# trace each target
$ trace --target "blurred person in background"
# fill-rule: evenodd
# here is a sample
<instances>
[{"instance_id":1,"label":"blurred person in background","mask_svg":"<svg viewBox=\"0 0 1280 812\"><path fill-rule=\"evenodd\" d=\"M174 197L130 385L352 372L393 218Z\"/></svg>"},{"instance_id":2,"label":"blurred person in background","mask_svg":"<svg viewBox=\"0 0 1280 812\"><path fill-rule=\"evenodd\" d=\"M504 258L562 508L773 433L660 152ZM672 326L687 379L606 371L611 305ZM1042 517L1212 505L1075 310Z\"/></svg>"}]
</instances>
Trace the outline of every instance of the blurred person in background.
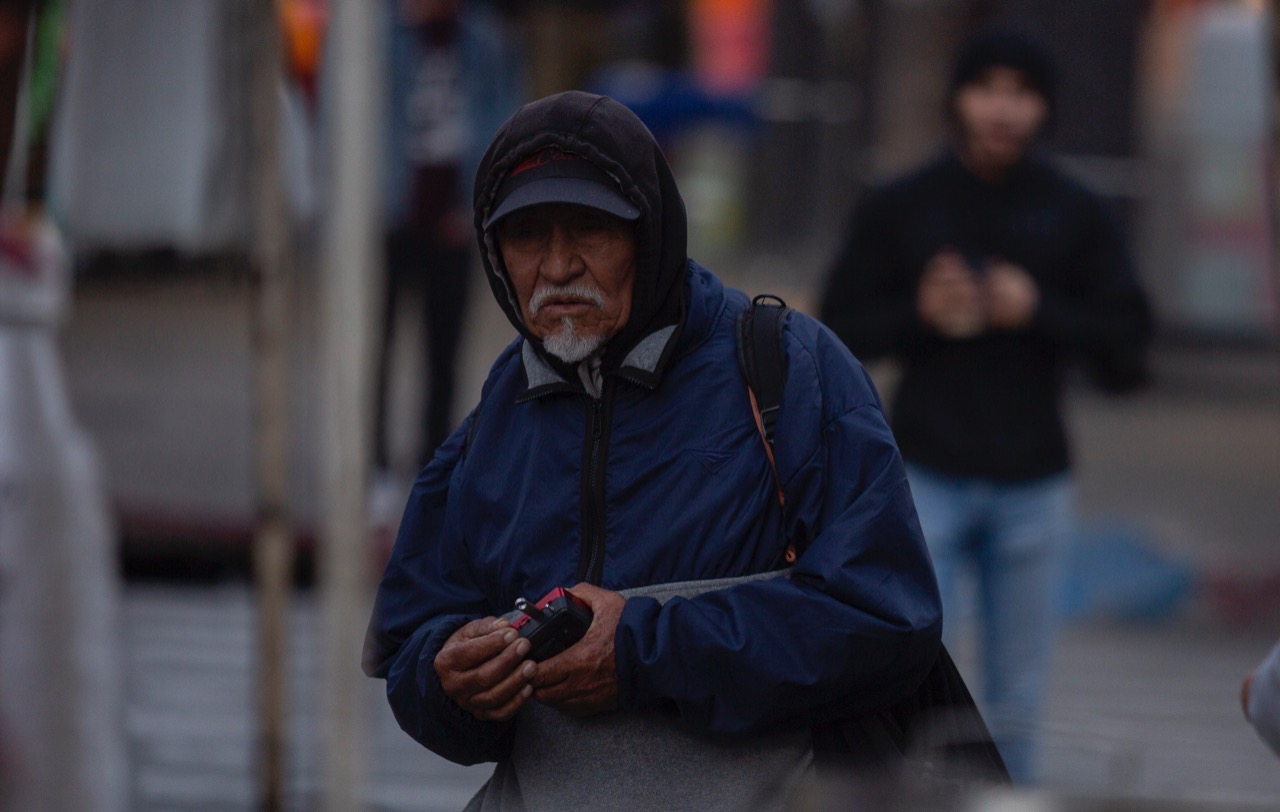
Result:
<instances>
[{"instance_id":1,"label":"blurred person in background","mask_svg":"<svg viewBox=\"0 0 1280 812\"><path fill-rule=\"evenodd\" d=\"M856 208L827 283L820 316L863 361L889 356L900 362L902 377L890 415L943 595L946 644L955 646L961 577L976 576L984 709L991 730L1014 780L1030 784L1037 778L1037 743L1054 630L1056 563L1073 527L1073 488L1061 400L1066 362L1081 358L1105 387L1120 390L1141 382L1152 321L1120 233L1097 196L1060 172L1035 146L1054 113L1054 69L1043 47L1016 31L991 28L972 34L958 54L947 95L954 142L944 153L921 168L869 194Z\"/></svg>"},{"instance_id":2,"label":"blurred person in background","mask_svg":"<svg viewBox=\"0 0 1280 812\"><path fill-rule=\"evenodd\" d=\"M376 383L374 458L376 466L371 511L376 519L393 519L403 496L391 473L392 457L387 419L397 311L406 293L415 289L421 294L420 317L423 338L422 411L415 463L424 465L453 428L451 412L472 261L469 221L470 178L490 136L523 99L519 51L506 29L506 20L484 3L461 0L388 0L390 90L385 172L385 288Z\"/></svg>"},{"instance_id":3,"label":"blurred person in background","mask_svg":"<svg viewBox=\"0 0 1280 812\"><path fill-rule=\"evenodd\" d=\"M1242 686L1241 697L1245 717L1274 752L1280 756L1280 643L1277 643L1263 662L1245 678Z\"/></svg>"}]
</instances>

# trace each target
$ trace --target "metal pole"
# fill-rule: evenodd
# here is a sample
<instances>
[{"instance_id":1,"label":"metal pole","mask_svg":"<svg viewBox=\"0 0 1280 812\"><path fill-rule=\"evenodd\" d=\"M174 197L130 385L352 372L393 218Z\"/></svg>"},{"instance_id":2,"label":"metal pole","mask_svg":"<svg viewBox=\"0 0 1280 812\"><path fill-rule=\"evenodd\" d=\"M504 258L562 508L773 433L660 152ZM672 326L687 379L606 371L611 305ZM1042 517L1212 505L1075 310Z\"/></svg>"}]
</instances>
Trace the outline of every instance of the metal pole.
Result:
<instances>
[{"instance_id":1,"label":"metal pole","mask_svg":"<svg viewBox=\"0 0 1280 812\"><path fill-rule=\"evenodd\" d=\"M252 254L255 303L253 323L257 500L257 523L253 551L259 622L259 686L260 808L266 812L283 810L285 779L285 719L287 700L287 617L295 545L288 518L288 327L289 323L290 233L280 160L280 106L281 46L274 4L251 0L242 7L250 45L251 184L254 230Z\"/></svg>"},{"instance_id":2,"label":"metal pole","mask_svg":"<svg viewBox=\"0 0 1280 812\"><path fill-rule=\"evenodd\" d=\"M320 580L325 628L322 668L323 808L332 812L358 810L365 769L365 736L361 699L367 696L359 666L365 622L369 612L371 580L365 510L366 478L369 463L373 285L377 272L376 206L379 172L382 73L377 22L382 4L359 0L333 1L326 62L329 96L330 176L327 219L322 248L322 434L318 441L322 459L324 512L320 566Z\"/></svg>"}]
</instances>

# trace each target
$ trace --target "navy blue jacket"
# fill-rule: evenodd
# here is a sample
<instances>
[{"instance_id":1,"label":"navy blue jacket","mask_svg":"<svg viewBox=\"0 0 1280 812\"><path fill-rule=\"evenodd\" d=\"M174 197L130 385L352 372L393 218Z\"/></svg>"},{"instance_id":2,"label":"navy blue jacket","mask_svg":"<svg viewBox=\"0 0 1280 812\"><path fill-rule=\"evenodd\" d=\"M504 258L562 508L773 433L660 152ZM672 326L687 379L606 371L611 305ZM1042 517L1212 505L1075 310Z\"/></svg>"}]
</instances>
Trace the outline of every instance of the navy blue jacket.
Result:
<instances>
[{"instance_id":1,"label":"navy blue jacket","mask_svg":"<svg viewBox=\"0 0 1280 812\"><path fill-rule=\"evenodd\" d=\"M801 551L790 578L759 581L661 606L649 597L628 599L615 637L621 705L638 709L672 708L697 729L730 732L813 725L885 708L913 691L935 660L941 627L939 597L900 458L871 381L840 341L813 319L794 313L782 341L789 373L777 429L777 462L788 500L784 517L736 358L734 319L749 300L689 262L684 327L665 336L676 343L658 380L620 370L608 374L599 400L559 376L518 338L494 363L479 405L416 481L371 622L364 667L386 681L390 703L402 727L430 750L461 764L502 759L509 746L511 723L478 721L444 696L432 662L448 635L469 620L508 611L518 596L534 597L584 577L610 589L765 572L782 566L787 538Z\"/></svg>"}]
</instances>

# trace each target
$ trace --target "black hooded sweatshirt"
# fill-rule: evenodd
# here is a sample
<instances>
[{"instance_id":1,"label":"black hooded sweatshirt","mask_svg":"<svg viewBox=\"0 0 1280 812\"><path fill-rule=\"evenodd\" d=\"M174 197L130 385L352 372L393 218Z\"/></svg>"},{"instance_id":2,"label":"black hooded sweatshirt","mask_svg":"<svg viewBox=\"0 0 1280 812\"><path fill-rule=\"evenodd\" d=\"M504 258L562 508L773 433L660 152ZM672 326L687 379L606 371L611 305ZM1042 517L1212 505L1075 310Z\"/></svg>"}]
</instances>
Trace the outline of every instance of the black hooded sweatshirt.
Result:
<instances>
[{"instance_id":1,"label":"black hooded sweatshirt","mask_svg":"<svg viewBox=\"0 0 1280 812\"><path fill-rule=\"evenodd\" d=\"M679 337L667 341L665 351L653 369L622 368L623 360L639 341L663 328L675 326L677 334L684 317L687 273L687 232L685 208L668 165L649 130L632 111L610 98L573 90L536 101L519 110L495 135L477 170L474 201L475 225L488 279L505 314L542 360L568 380L577 377L563 362L545 352L540 341L525 325L492 231L483 229L499 187L510 171L528 156L551 145L586 158L613 178L624 195L641 211L637 227L636 269L630 318L622 330L608 342L602 362L605 375L615 371L649 386L655 385Z\"/></svg>"},{"instance_id":2,"label":"black hooded sweatshirt","mask_svg":"<svg viewBox=\"0 0 1280 812\"><path fill-rule=\"evenodd\" d=\"M1152 331L1152 317L1118 231L1097 197L1037 156L1028 157L1000 183L986 183L971 172L950 151L921 169L871 193L853 213L843 248L831 266L820 318L863 360L892 355L902 361L903 373L890 421L905 459L950 474L1014 483L1056 474L1069 468L1069 449L1061 409L1064 362L1079 358L1104 388L1121 391L1143 382L1146 347ZM1024 267L1039 287L1041 301L1030 325L1021 330L984 332L969 339L949 339L924 326L915 310L919 283L929 259L942 249L959 250L978 274L986 261L1003 259Z\"/></svg>"}]
</instances>

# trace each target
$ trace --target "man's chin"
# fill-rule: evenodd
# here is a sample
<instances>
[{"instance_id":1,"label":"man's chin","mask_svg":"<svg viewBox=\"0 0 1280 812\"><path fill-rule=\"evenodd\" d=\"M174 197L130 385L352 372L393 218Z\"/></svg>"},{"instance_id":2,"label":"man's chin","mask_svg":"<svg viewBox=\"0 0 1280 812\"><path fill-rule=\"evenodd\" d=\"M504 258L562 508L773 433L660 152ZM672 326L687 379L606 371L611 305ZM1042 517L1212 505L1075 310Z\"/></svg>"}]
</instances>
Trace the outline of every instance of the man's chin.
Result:
<instances>
[{"instance_id":1,"label":"man's chin","mask_svg":"<svg viewBox=\"0 0 1280 812\"><path fill-rule=\"evenodd\" d=\"M543 347L551 355L566 363L576 363L589 357L605 344L605 338L598 334L581 335L569 325L565 325L554 333L543 338Z\"/></svg>"}]
</instances>

